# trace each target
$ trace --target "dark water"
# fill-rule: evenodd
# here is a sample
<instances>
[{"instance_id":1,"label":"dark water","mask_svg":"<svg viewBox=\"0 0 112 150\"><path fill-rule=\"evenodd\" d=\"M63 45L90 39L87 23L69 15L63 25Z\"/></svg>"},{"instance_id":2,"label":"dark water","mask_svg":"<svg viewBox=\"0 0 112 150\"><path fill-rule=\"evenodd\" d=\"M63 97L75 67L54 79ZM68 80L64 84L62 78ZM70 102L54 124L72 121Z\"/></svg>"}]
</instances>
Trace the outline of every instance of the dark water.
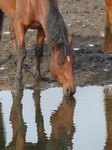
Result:
<instances>
[{"instance_id":1,"label":"dark water","mask_svg":"<svg viewBox=\"0 0 112 150\"><path fill-rule=\"evenodd\" d=\"M16 92L6 91L0 91L0 150L8 149L13 150L17 149L20 150L80 150L110 150L112 147L112 90L111 85L103 87L99 86L77 87L77 92L73 98L68 98L63 97L62 88L50 88L44 91L34 90L14 91Z\"/></svg>"}]
</instances>

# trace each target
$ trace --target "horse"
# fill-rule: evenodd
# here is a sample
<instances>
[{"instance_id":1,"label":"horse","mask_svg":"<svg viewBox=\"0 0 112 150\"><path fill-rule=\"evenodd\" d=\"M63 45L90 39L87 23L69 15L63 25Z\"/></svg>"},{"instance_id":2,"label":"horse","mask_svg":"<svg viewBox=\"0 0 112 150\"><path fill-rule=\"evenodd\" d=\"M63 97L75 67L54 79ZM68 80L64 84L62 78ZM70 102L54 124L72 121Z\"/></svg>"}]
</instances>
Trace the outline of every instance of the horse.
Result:
<instances>
[{"instance_id":1,"label":"horse","mask_svg":"<svg viewBox=\"0 0 112 150\"><path fill-rule=\"evenodd\" d=\"M104 31L105 37L104 35L103 49L104 52L112 52L112 0L105 0L106 8L106 13L105 20Z\"/></svg>"},{"instance_id":2,"label":"horse","mask_svg":"<svg viewBox=\"0 0 112 150\"><path fill-rule=\"evenodd\" d=\"M72 41L72 37L68 35L68 31L64 22L63 18L58 9L58 0L25 0L0 0L0 34L1 36L1 31L3 24L3 15L6 14L11 18L11 23L9 28L10 30L10 36L12 41L13 51L13 55L17 54L17 71L16 71L14 87L18 89L22 89L22 68L24 59L26 58L27 52L25 45L25 35L26 31L30 28L38 30L36 47L35 48L35 55L34 76L37 81L38 73L40 78L41 77L40 68L40 63L43 52L43 45L45 36L47 37L47 41L51 56L50 69L51 72L56 78L60 84L62 86L64 95L65 95L69 96L74 94L76 90L73 74L73 66L75 62L75 57L73 53L73 49L71 47ZM16 53L16 41L17 39L18 50Z\"/></svg>"},{"instance_id":3,"label":"horse","mask_svg":"<svg viewBox=\"0 0 112 150\"><path fill-rule=\"evenodd\" d=\"M2 141L2 143L0 143L0 150L27 150L31 149L34 150L34 149L41 150L62 149L68 149L69 146L71 150L73 149L73 145L72 140L73 142L73 136L75 132L75 127L73 122L74 114L76 103L76 101L74 97L69 97L63 96L62 100L58 108L51 114L49 122L51 126L51 133L49 139L45 131L44 121L45 123L44 117L42 112L41 101L41 90L36 88L33 90L32 97L32 103L34 103L34 109L35 114L31 114L32 118L36 119L35 120L35 124L31 124L33 128L35 125L35 130L37 137L32 134L31 134L29 139L31 139L31 137L35 137L38 139L35 143L31 141L27 141L28 125L25 121L26 120L23 112L24 105L22 102L24 98L23 99L24 90L11 90L12 100L12 106L10 112L10 116L8 122L10 122L12 130L12 138L10 142L6 147L6 139L5 135L7 132L4 127L5 124L2 113L2 103L0 103L0 123L1 131L0 141ZM29 129L31 132L32 130L31 125ZM67 116L65 118L65 112ZM33 120L29 118L31 122Z\"/></svg>"}]
</instances>

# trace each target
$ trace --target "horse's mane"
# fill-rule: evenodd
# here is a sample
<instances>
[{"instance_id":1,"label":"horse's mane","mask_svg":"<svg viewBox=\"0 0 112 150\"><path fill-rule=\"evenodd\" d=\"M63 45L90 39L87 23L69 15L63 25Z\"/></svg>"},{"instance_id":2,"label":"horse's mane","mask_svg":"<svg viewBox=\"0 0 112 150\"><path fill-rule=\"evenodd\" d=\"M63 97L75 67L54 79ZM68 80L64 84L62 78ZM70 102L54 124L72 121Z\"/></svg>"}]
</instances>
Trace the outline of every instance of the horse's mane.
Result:
<instances>
[{"instance_id":1,"label":"horse's mane","mask_svg":"<svg viewBox=\"0 0 112 150\"><path fill-rule=\"evenodd\" d=\"M49 8L50 8L48 13L46 17L46 27L48 34L47 41L48 39L48 46L53 50L54 50L53 46L52 42L53 44L52 40L53 40L59 45L60 49L60 56L62 57L66 57L64 56L70 55L70 49L68 43L67 44L68 38L68 32L65 24L61 15L57 9L55 4L54 0L49 0Z\"/></svg>"}]
</instances>

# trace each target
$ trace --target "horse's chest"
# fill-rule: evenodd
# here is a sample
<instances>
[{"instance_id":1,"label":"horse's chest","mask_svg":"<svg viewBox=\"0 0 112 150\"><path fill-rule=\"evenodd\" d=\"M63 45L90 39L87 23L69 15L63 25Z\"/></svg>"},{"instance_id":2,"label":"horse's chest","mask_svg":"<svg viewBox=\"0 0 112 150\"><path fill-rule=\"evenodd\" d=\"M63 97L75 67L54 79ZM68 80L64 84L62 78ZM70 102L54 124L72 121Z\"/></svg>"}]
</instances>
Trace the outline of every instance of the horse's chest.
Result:
<instances>
[{"instance_id":1,"label":"horse's chest","mask_svg":"<svg viewBox=\"0 0 112 150\"><path fill-rule=\"evenodd\" d=\"M36 22L32 22L30 25L30 28L35 29L41 28L41 24L40 23L35 21Z\"/></svg>"},{"instance_id":2,"label":"horse's chest","mask_svg":"<svg viewBox=\"0 0 112 150\"><path fill-rule=\"evenodd\" d=\"M28 28L37 29L41 28L41 23L40 25L39 21L37 21L33 18L27 17L29 18L26 17L23 21L26 27Z\"/></svg>"}]
</instances>

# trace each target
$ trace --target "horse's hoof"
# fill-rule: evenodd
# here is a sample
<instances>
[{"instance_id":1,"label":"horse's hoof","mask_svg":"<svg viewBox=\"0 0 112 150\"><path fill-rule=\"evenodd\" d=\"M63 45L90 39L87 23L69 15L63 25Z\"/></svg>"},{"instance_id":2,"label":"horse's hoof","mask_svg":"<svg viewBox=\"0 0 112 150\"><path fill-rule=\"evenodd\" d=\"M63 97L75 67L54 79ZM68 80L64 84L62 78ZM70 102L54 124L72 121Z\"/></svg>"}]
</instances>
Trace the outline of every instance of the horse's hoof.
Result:
<instances>
[{"instance_id":1,"label":"horse's hoof","mask_svg":"<svg viewBox=\"0 0 112 150\"><path fill-rule=\"evenodd\" d=\"M13 84L13 88L19 90L23 90L23 88L22 84L16 82Z\"/></svg>"}]
</instances>

